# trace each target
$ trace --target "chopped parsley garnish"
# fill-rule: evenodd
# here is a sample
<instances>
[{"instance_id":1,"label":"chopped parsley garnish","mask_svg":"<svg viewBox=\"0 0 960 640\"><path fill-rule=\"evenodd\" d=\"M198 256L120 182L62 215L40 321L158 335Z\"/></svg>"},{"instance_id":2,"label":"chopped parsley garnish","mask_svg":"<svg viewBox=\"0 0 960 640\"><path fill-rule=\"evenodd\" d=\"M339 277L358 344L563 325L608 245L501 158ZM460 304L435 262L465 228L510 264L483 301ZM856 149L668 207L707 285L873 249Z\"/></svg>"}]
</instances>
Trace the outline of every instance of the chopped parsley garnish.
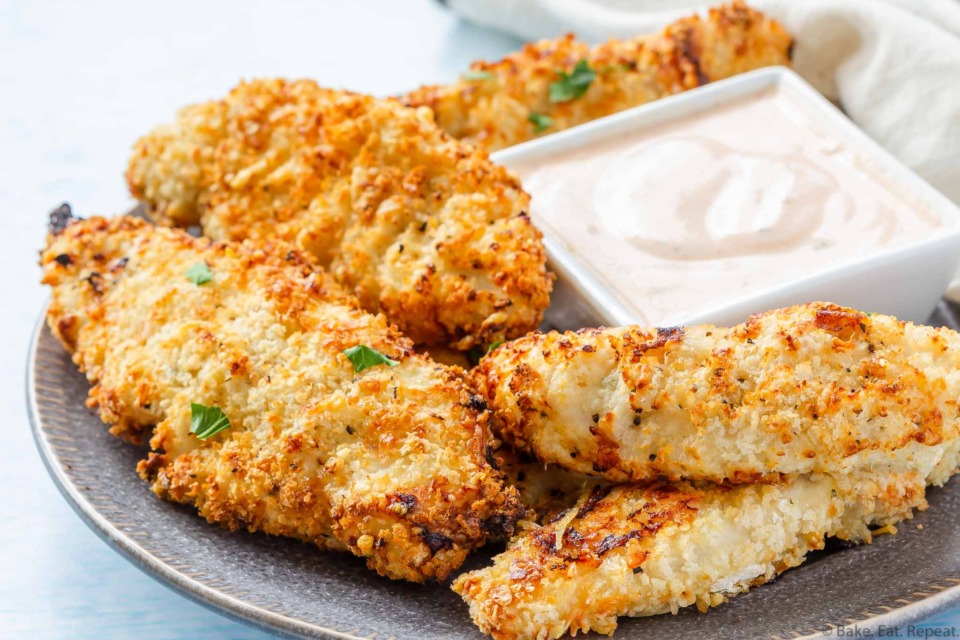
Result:
<instances>
[{"instance_id":1,"label":"chopped parsley garnish","mask_svg":"<svg viewBox=\"0 0 960 640\"><path fill-rule=\"evenodd\" d=\"M462 78L467 81L484 81L494 79L494 74L488 71L480 70L471 70L466 72L462 76Z\"/></svg>"},{"instance_id":2,"label":"chopped parsley garnish","mask_svg":"<svg viewBox=\"0 0 960 640\"><path fill-rule=\"evenodd\" d=\"M631 71L631 67L625 64L609 64L611 65L606 65L600 69L600 72L606 74L613 73L621 71Z\"/></svg>"},{"instance_id":3,"label":"chopped parsley garnish","mask_svg":"<svg viewBox=\"0 0 960 640\"><path fill-rule=\"evenodd\" d=\"M485 354L483 348L479 345L475 345L468 349L465 355L466 355L468 361L471 366L476 366Z\"/></svg>"},{"instance_id":4,"label":"chopped parsley garnish","mask_svg":"<svg viewBox=\"0 0 960 640\"><path fill-rule=\"evenodd\" d=\"M481 345L475 345L468 350L467 350L466 354L467 359L471 366L476 366L484 356L503 344L503 340L493 341L485 350Z\"/></svg>"},{"instance_id":5,"label":"chopped parsley garnish","mask_svg":"<svg viewBox=\"0 0 960 640\"><path fill-rule=\"evenodd\" d=\"M186 278L198 286L213 281L213 275L205 261L194 263L186 272Z\"/></svg>"},{"instance_id":6,"label":"chopped parsley garnish","mask_svg":"<svg viewBox=\"0 0 960 640\"><path fill-rule=\"evenodd\" d=\"M549 116L535 112L531 112L528 116L528 121L534 124L534 129L535 133L540 133L553 125L553 120Z\"/></svg>"},{"instance_id":7,"label":"chopped parsley garnish","mask_svg":"<svg viewBox=\"0 0 960 640\"><path fill-rule=\"evenodd\" d=\"M191 403L191 419L190 432L202 439L207 439L231 427L229 420L220 408L215 406L207 406L197 403Z\"/></svg>"},{"instance_id":8,"label":"chopped parsley garnish","mask_svg":"<svg viewBox=\"0 0 960 640\"><path fill-rule=\"evenodd\" d=\"M582 97L586 92L592 82L596 77L596 72L591 68L586 60L580 60L571 72L567 73L562 71L558 72L560 78L549 85L549 102L558 103L565 102Z\"/></svg>"},{"instance_id":9,"label":"chopped parsley garnish","mask_svg":"<svg viewBox=\"0 0 960 640\"><path fill-rule=\"evenodd\" d=\"M358 345L347 349L343 352L354 366L354 370L358 373L370 367L379 365L396 366L399 362L391 359L378 351L365 345Z\"/></svg>"}]
</instances>

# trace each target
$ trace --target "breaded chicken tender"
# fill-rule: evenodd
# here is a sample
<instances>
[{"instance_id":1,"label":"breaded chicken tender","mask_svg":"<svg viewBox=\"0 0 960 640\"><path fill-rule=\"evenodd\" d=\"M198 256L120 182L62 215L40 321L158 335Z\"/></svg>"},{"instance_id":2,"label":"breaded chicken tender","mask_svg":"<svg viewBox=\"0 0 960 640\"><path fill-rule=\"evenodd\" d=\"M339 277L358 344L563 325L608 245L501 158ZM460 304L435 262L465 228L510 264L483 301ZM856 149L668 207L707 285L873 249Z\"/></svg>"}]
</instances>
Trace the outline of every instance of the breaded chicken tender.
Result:
<instances>
[{"instance_id":1,"label":"breaded chicken tender","mask_svg":"<svg viewBox=\"0 0 960 640\"><path fill-rule=\"evenodd\" d=\"M464 598L478 627L498 640L546 640L590 630L612 635L619 615L642 616L671 612L695 604L703 612L802 563L808 552L822 548L828 535L855 541L870 541L869 524L889 524L910 516L912 507L925 507L922 476L908 472L899 476L865 477L844 487L826 475L790 477L776 483L729 486L659 483L645 487L624 485L585 489L576 505L543 526L531 526L512 541L506 551L494 558L492 566L460 575L452 586Z\"/></svg>"},{"instance_id":2,"label":"breaded chicken tender","mask_svg":"<svg viewBox=\"0 0 960 640\"><path fill-rule=\"evenodd\" d=\"M662 329L630 327L532 335L500 346L480 362L475 378L494 413L494 430L506 441L537 458L580 473L599 475L616 482L671 479L747 482L800 473L854 474L867 470L894 473L914 468L920 458L937 459L960 443L960 335L950 330L920 326L824 303L810 303L758 315L731 329L709 326Z\"/></svg>"},{"instance_id":3,"label":"breaded chicken tender","mask_svg":"<svg viewBox=\"0 0 960 640\"><path fill-rule=\"evenodd\" d=\"M452 346L460 351L523 335L537 326L548 303L553 277L546 271L542 236L527 216L529 198L514 175L490 162L485 154L448 137L436 126L428 109L408 109L397 102L322 88L310 81L263 80L239 84L226 98L184 108L173 123L161 126L137 142L126 176L132 193L147 203L150 217L165 223L186 226L200 224L204 235L217 240L286 241L308 254L312 263L325 268L371 312L382 312L416 343Z\"/></svg>"},{"instance_id":4,"label":"breaded chicken tender","mask_svg":"<svg viewBox=\"0 0 960 640\"><path fill-rule=\"evenodd\" d=\"M217 243L127 217L69 222L61 211L42 256L43 282L53 288L47 322L92 384L89 401L115 434L135 439L152 432L152 453L137 468L160 498L194 505L205 519L225 527L289 536L364 557L371 568L391 578L418 581L444 578L491 535L506 535L522 511L516 493L487 462L490 438L483 401L469 391L459 370L449 369L413 352L413 344L388 325L384 316L369 314L324 272L314 270L293 247L280 242L259 247L244 243ZM230 427L203 440L191 423L198 406L223 413ZM394 361L355 364L344 351L363 345Z\"/></svg>"},{"instance_id":5,"label":"breaded chicken tender","mask_svg":"<svg viewBox=\"0 0 960 640\"><path fill-rule=\"evenodd\" d=\"M662 33L624 41L615 39L594 47L575 40L573 35L526 45L522 50L496 62L476 62L462 79L449 85L425 86L402 98L407 105L430 107L439 125L452 136L493 151L712 82L761 67L790 64L792 38L780 24L738 1L710 10L704 18L695 15L670 24Z\"/></svg>"}]
</instances>

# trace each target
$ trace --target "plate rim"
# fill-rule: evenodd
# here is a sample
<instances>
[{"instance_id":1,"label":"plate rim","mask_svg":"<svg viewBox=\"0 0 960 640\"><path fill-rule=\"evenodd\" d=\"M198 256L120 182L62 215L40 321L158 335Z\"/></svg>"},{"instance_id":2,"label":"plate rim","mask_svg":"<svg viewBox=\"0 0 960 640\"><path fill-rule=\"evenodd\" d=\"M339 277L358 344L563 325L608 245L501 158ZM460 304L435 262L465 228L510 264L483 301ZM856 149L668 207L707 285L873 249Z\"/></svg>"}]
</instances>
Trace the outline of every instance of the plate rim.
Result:
<instances>
[{"instance_id":1,"label":"plate rim","mask_svg":"<svg viewBox=\"0 0 960 640\"><path fill-rule=\"evenodd\" d=\"M44 466L61 495L81 520L104 542L141 571L172 591L226 618L287 637L339 640L369 640L363 637L283 615L226 594L174 568L152 554L108 520L86 499L67 475L43 428L37 396L37 356L40 337L47 326L46 319L49 300L42 307L28 345L25 387L28 418L33 439ZM952 579L953 585L931 583L921 588L932 591L915 590L909 595L917 599L881 612L865 609L858 614L843 620L842 624L824 623L821 631L794 636L798 640L825 640L837 627L855 625L876 631L881 626L889 627L913 624L955 606L960 606L960 576Z\"/></svg>"}]
</instances>

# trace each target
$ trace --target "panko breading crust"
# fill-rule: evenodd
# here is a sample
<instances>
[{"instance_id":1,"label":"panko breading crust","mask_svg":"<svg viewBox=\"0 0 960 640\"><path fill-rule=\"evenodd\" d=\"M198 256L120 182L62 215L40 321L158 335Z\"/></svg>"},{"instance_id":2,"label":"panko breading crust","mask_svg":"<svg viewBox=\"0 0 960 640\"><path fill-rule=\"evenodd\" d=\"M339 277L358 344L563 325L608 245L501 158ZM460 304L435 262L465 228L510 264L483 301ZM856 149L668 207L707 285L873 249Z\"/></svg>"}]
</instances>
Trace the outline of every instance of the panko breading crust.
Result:
<instances>
[{"instance_id":1,"label":"panko breading crust","mask_svg":"<svg viewBox=\"0 0 960 640\"><path fill-rule=\"evenodd\" d=\"M504 475L508 484L516 488L525 509L524 519L539 523L572 506L586 489L611 486L609 482L599 478L572 472L551 464L544 464L504 445L494 450L494 459L498 467Z\"/></svg>"},{"instance_id":2,"label":"panko breading crust","mask_svg":"<svg viewBox=\"0 0 960 640\"><path fill-rule=\"evenodd\" d=\"M358 298L364 309L383 313L416 343L449 345L462 350L520 336L537 326L548 303L553 278L546 270L542 236L527 217L529 198L513 174L490 162L485 154L446 136L434 123L429 110L407 108L394 101L321 88L313 82L277 80L243 82L224 99L183 108L174 123L161 126L137 142L126 176L132 193L146 202L154 219L179 225L200 224L204 234L217 240L287 241L306 252Z\"/></svg>"},{"instance_id":3,"label":"panko breading crust","mask_svg":"<svg viewBox=\"0 0 960 640\"><path fill-rule=\"evenodd\" d=\"M460 575L452 586L469 603L471 615L481 630L499 640L544 640L591 630L612 635L619 615L642 616L672 612L695 603L702 612L801 563L809 551L823 548L826 536L836 535L850 540L870 541L869 523L894 522L911 515L910 507L924 507L923 485L907 474L860 481L847 493L831 477L822 475L792 477L774 483L730 486L659 483L647 487L601 486L585 489L576 505L542 526L533 525L515 538L505 552L495 557L492 566Z\"/></svg>"},{"instance_id":4,"label":"panko breading crust","mask_svg":"<svg viewBox=\"0 0 960 640\"><path fill-rule=\"evenodd\" d=\"M136 438L153 428L151 455L137 467L159 497L195 505L203 517L226 527L290 536L365 557L370 567L389 577L419 581L444 578L491 535L506 535L522 510L516 495L487 461L490 440L483 400L470 393L460 373L414 353L412 343L388 325L383 316L366 313L326 275L313 269L293 248L280 242L266 247L219 243L123 217L75 222L55 230L42 254L43 282L53 287L47 322L93 385L89 402L117 435ZM204 441L190 433L192 402L222 408L232 428ZM372 366L357 374L343 351L362 343L400 362L397 366ZM198 285L186 278L187 269L202 261L208 265L213 281Z\"/></svg>"},{"instance_id":5,"label":"panko breading crust","mask_svg":"<svg viewBox=\"0 0 960 640\"><path fill-rule=\"evenodd\" d=\"M439 125L453 136L492 151L544 135L740 73L767 66L790 64L792 39L780 24L738 2L710 9L705 18L695 15L670 24L661 34L624 41L615 39L594 47L574 40L573 35L531 44L497 62L474 62L471 75L452 84L422 87L401 99L408 105L430 107ZM549 88L561 72L570 72L578 62L585 60L596 74L584 96L556 104L549 99ZM530 115L547 116L552 122L539 133Z\"/></svg>"},{"instance_id":6,"label":"panko breading crust","mask_svg":"<svg viewBox=\"0 0 960 640\"><path fill-rule=\"evenodd\" d=\"M475 379L494 412L494 429L502 438L537 458L582 473L600 475L615 482L670 479L748 482L797 473L855 474L866 471L894 473L915 468L921 458L928 469L960 442L960 335L950 330L920 326L823 303L814 303L763 313L732 329L707 326L650 330L636 327L532 335L500 346L480 362Z\"/></svg>"}]
</instances>

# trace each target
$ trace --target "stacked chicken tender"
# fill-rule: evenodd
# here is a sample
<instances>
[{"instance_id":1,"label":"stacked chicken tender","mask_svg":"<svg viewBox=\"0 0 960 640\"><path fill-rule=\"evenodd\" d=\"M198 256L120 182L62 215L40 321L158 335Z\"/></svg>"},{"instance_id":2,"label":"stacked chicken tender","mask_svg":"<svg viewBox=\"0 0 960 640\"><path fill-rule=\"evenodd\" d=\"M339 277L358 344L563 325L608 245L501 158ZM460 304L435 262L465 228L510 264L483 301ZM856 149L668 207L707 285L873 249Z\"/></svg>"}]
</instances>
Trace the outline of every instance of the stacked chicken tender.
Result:
<instances>
[{"instance_id":1,"label":"stacked chicken tender","mask_svg":"<svg viewBox=\"0 0 960 640\"><path fill-rule=\"evenodd\" d=\"M409 109L394 101L320 87L310 80L267 79L242 83L223 99L186 107L173 123L159 127L138 141L126 173L131 192L147 204L149 216L161 223L179 226L200 225L203 234L216 240L264 242L280 238L304 253L311 263L326 270L371 313L382 312L416 343L465 351L523 335L538 325L549 300L553 276L547 273L541 235L527 216L529 198L514 175L490 162L486 154L446 136L426 109Z\"/></svg>"},{"instance_id":2,"label":"stacked chicken tender","mask_svg":"<svg viewBox=\"0 0 960 640\"><path fill-rule=\"evenodd\" d=\"M557 638L565 633L592 630L611 634L618 615L652 615L695 604L703 611L802 562L807 552L823 547L827 536L869 543L873 526L890 526L926 506L925 486L943 484L957 470L960 454L960 334L822 303L813 303L765 313L731 329L708 326L651 330L635 327L531 335L500 347L483 359L473 375L493 411L495 432L523 454L554 465L543 482L576 492L564 511L543 491L532 494L519 483L530 507L544 503L546 517L517 536L490 567L461 575L454 583L481 629L497 638ZM510 477L528 476L529 466L516 461Z\"/></svg>"}]
</instances>

